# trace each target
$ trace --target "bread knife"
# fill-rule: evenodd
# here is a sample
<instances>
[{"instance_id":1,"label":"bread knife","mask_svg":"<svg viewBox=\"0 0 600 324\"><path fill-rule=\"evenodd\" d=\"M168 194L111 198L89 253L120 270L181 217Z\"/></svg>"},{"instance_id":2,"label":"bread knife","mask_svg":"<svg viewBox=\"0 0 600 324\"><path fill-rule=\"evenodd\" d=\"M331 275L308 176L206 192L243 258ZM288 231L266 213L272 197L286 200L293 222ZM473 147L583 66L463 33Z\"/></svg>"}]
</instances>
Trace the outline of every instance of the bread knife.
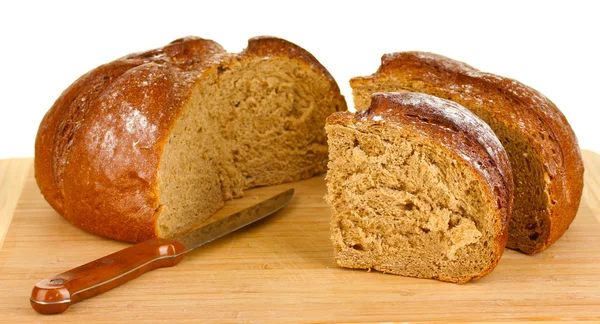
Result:
<instances>
[{"instance_id":1,"label":"bread knife","mask_svg":"<svg viewBox=\"0 0 600 324\"><path fill-rule=\"evenodd\" d=\"M277 195L241 211L172 239L156 238L142 242L50 278L40 281L34 286L30 299L30 303L33 309L42 314L54 314L64 312L70 305L103 293L127 282L147 272L158 268L174 266L180 262L186 253L194 249L268 216L286 206L293 196L295 189L290 189Z\"/></svg>"}]
</instances>

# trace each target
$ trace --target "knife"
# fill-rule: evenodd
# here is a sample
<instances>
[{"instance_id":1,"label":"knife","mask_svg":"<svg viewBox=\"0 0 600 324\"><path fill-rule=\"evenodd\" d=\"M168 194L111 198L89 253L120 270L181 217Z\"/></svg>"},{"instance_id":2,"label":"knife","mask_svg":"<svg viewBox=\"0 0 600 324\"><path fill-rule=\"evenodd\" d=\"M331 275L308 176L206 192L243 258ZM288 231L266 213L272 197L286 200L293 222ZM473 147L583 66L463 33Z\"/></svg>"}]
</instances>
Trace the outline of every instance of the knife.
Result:
<instances>
[{"instance_id":1,"label":"knife","mask_svg":"<svg viewBox=\"0 0 600 324\"><path fill-rule=\"evenodd\" d=\"M156 238L145 241L65 272L39 282L33 287L30 303L33 309L42 314L52 314L64 312L72 304L92 297L112 289L154 269L173 266L179 263L183 258L185 253L268 216L283 208L293 197L294 189L290 189L248 208L212 223L181 235L173 239Z\"/></svg>"}]
</instances>

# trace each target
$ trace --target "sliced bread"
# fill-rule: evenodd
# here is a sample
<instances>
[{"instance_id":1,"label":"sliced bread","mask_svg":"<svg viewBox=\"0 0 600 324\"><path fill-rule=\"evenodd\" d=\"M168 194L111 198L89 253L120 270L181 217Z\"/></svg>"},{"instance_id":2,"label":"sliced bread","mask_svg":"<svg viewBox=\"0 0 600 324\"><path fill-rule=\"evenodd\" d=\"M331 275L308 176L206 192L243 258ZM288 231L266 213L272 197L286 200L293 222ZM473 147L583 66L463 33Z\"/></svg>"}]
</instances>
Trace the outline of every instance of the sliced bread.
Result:
<instances>
[{"instance_id":1,"label":"sliced bread","mask_svg":"<svg viewBox=\"0 0 600 324\"><path fill-rule=\"evenodd\" d=\"M539 92L515 80L480 71L466 64L436 54L419 52L401 52L384 55L378 71L370 76L353 78L350 82L353 89L354 101L357 109L365 109L370 105L371 93L385 91L409 91L425 93L457 102L488 123L502 143L510 159L515 179L515 192L513 213L509 227L508 247L530 254L542 251L558 240L568 228L577 213L583 188L583 164L576 137L565 117L551 101Z\"/></svg>"},{"instance_id":2,"label":"sliced bread","mask_svg":"<svg viewBox=\"0 0 600 324\"><path fill-rule=\"evenodd\" d=\"M35 146L35 176L41 191L48 202L70 222L92 233L120 240L137 242L154 237L172 237L195 227L224 205L226 200L242 196L244 189L304 179L326 171L327 147L324 126L326 117L334 112L346 109L345 101L331 75L309 52L285 40L272 37L252 38L242 53L230 54L214 41L194 37L177 40L162 48L126 56L90 71L65 90L41 122Z\"/></svg>"},{"instance_id":3,"label":"sliced bread","mask_svg":"<svg viewBox=\"0 0 600 324\"><path fill-rule=\"evenodd\" d=\"M488 125L466 109L453 102L424 94L404 92L402 93L374 93L369 108L356 113L338 112L328 117L326 126L329 148L329 160L327 176L327 200L333 207L331 225L335 260L341 267L372 269L400 275L461 283L486 275L496 266L505 248L507 237L508 221L512 206L513 182L508 158L501 144Z\"/></svg>"}]
</instances>

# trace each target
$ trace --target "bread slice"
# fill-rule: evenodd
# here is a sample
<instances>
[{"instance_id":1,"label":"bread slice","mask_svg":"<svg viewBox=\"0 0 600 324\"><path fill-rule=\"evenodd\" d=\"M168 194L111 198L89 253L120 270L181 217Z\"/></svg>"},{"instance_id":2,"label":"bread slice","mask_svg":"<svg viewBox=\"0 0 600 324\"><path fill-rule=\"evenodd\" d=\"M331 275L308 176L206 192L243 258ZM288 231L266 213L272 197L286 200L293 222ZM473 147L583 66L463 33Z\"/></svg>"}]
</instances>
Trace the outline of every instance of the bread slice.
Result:
<instances>
[{"instance_id":1,"label":"bread slice","mask_svg":"<svg viewBox=\"0 0 600 324\"><path fill-rule=\"evenodd\" d=\"M353 89L354 101L357 109L364 109L369 106L371 93L385 91L407 91L420 92L455 101L470 110L491 126L505 148L510 159L515 179L515 202L509 230L508 247L530 254L542 251L558 240L567 229L577 213L583 186L583 164L575 135L565 117L551 101L537 91L514 80L479 71L463 63L435 54L419 52L403 52L383 55L381 65L376 73L370 76L353 78L350 82Z\"/></svg>"},{"instance_id":2,"label":"bread slice","mask_svg":"<svg viewBox=\"0 0 600 324\"><path fill-rule=\"evenodd\" d=\"M331 75L310 53L294 44L274 37L252 38L243 52L238 54L227 53L216 42L189 36L158 49L130 55L99 67L81 77L62 94L41 122L36 142L35 175L42 193L51 205L70 222L92 233L120 240L138 242L155 236L171 237L195 227L224 205L226 200L242 196L244 189L304 179L326 171L327 149L324 127L326 117L334 112L346 109L345 101Z\"/></svg>"},{"instance_id":3,"label":"bread slice","mask_svg":"<svg viewBox=\"0 0 600 324\"><path fill-rule=\"evenodd\" d=\"M393 274L461 283L486 275L496 266L504 250L507 239L507 225L512 205L512 175L505 151L497 138L486 124L470 112L456 103L424 94L405 92L402 93L374 93L369 109L354 114L341 111L328 117L326 127L330 152L327 176L328 193L326 198L333 208L331 223L335 260L341 266L351 268L373 269Z\"/></svg>"}]
</instances>

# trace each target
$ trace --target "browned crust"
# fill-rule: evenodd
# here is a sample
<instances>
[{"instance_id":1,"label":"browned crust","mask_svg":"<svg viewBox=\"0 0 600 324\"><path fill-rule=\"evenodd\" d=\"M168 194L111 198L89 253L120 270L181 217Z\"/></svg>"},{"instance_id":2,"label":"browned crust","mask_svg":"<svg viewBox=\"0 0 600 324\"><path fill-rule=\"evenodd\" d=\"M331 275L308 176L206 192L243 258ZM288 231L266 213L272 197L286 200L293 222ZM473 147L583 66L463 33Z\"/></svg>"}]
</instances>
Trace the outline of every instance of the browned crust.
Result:
<instances>
[{"instance_id":1,"label":"browned crust","mask_svg":"<svg viewBox=\"0 0 600 324\"><path fill-rule=\"evenodd\" d=\"M462 283L484 276L494 269L502 255L508 239L508 223L511 214L514 188L512 174L508 157L501 143L487 124L465 108L456 103L421 93L405 92L398 93L376 93L372 95L371 106L366 110L360 111L354 114L347 112L340 112L332 114L327 120L327 124L354 125L383 125L402 128L431 139L434 143L439 143L478 173L482 182L489 188L490 195L500 212L499 227L495 229L499 233L494 244L496 251L492 265L477 276L465 278L435 277L430 279L437 279L443 281Z\"/></svg>"},{"instance_id":2,"label":"browned crust","mask_svg":"<svg viewBox=\"0 0 600 324\"><path fill-rule=\"evenodd\" d=\"M124 241L139 242L157 235L156 220L160 212L158 186L158 171L161 155L172 127L181 114L195 84L207 69L216 67L230 61L232 57L216 42L196 37L187 37L174 41L165 47L129 55L99 67L82 76L63 92L42 120L37 135L35 147L35 177L43 195L56 211L78 227L95 234ZM268 37L250 40L245 53L254 56L285 56L303 61L330 78L333 87L343 101L337 85L325 68L310 54L298 46L281 39Z\"/></svg>"},{"instance_id":3,"label":"browned crust","mask_svg":"<svg viewBox=\"0 0 600 324\"><path fill-rule=\"evenodd\" d=\"M473 104L484 108L495 120L500 120L506 125L523 135L543 159L543 165L549 179L548 188L551 208L547 216L550 221L550 231L545 242L533 250L524 252L533 254L542 251L558 240L567 229L577 213L583 188L583 164L576 137L566 118L552 102L539 92L515 80L479 71L466 64L437 54L418 52L402 52L383 55L381 65L376 73L370 76L354 78L350 81L352 88L378 80L396 79L408 82L428 84L445 93L447 97L464 105Z\"/></svg>"},{"instance_id":4,"label":"browned crust","mask_svg":"<svg viewBox=\"0 0 600 324\"><path fill-rule=\"evenodd\" d=\"M343 111L347 110L345 99L341 93L338 85L333 77L327 69L309 52L303 48L289 41L279 38L271 36L258 36L249 39L247 47L240 53L237 56L241 59L252 57L281 57L298 60L307 64L307 66L328 78L330 82L330 86L329 95L336 98L341 104L337 107L338 111Z\"/></svg>"},{"instance_id":5,"label":"browned crust","mask_svg":"<svg viewBox=\"0 0 600 324\"><path fill-rule=\"evenodd\" d=\"M310 53L301 47L293 43L283 39L271 36L259 36L248 39L248 45L246 49L240 53L240 57L251 56L265 57L278 56L286 57L294 59L298 59L307 63L313 68L329 78L332 83L332 92L339 92L339 88L333 77L325 67Z\"/></svg>"}]
</instances>

